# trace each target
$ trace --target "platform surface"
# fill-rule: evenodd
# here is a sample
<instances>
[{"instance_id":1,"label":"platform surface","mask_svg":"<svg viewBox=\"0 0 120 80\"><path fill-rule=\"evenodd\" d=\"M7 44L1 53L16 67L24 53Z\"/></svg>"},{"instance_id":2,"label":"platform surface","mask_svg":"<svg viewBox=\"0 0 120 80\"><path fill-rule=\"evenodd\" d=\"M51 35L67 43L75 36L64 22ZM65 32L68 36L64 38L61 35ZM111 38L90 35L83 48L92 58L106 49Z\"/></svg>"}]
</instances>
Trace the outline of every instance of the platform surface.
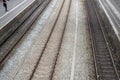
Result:
<instances>
[{"instance_id":1,"label":"platform surface","mask_svg":"<svg viewBox=\"0 0 120 80\"><path fill-rule=\"evenodd\" d=\"M5 12L2 1L0 1L0 30L2 28L14 18L28 6L30 5L28 4L30 4L36 0L9 0L11 1L7 2L8 6L8 10L10 11Z\"/></svg>"},{"instance_id":2,"label":"platform surface","mask_svg":"<svg viewBox=\"0 0 120 80\"><path fill-rule=\"evenodd\" d=\"M8 1L7 2L8 6L8 10L10 10L8 12L16 7L18 5L25 0L10 0ZM0 16L1 18L4 14L8 13L4 10L6 9L3 7L3 2L4 1L0 0Z\"/></svg>"},{"instance_id":3,"label":"platform surface","mask_svg":"<svg viewBox=\"0 0 120 80\"><path fill-rule=\"evenodd\" d=\"M108 18L112 26L114 31L115 31L115 33L117 36L120 42L120 1L118 0L113 0L115 1L111 0L104 0L106 1L102 0L99 0L99 4L100 3Z\"/></svg>"}]
</instances>

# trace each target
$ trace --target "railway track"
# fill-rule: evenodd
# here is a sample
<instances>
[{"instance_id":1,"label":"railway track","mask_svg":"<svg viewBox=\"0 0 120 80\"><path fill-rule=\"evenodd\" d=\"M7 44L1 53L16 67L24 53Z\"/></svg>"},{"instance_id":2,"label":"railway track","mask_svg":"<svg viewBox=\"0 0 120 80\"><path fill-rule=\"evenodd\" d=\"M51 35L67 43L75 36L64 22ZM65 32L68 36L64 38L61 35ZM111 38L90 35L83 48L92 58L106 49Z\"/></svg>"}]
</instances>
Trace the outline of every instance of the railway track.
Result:
<instances>
[{"instance_id":1,"label":"railway track","mask_svg":"<svg viewBox=\"0 0 120 80\"><path fill-rule=\"evenodd\" d=\"M6 61L8 56L9 57L11 54L10 53L17 44L27 32L31 27L37 19L39 15L40 16L41 15L44 10L45 10L47 6L50 2L50 0L46 0L48 1L42 1L42 2L34 11L26 20L26 21L19 26L5 41L0 45L0 68Z\"/></svg>"},{"instance_id":2,"label":"railway track","mask_svg":"<svg viewBox=\"0 0 120 80\"><path fill-rule=\"evenodd\" d=\"M57 16L54 16L53 24L52 22L51 25L52 23L51 27L52 27L49 34L48 35L44 46L35 65L32 73L29 79L30 80L42 79L45 80L52 80L54 75L54 71L57 64L56 65L57 61L58 57L59 57L59 53L61 49L62 42L64 39L64 35L66 28L68 18L70 10L71 5L71 1L73 0L62 0L61 6L58 11L56 15ZM39 72L39 76L36 77L36 74L37 76ZM48 66L45 66L46 65Z\"/></svg>"},{"instance_id":3,"label":"railway track","mask_svg":"<svg viewBox=\"0 0 120 80\"><path fill-rule=\"evenodd\" d=\"M85 0L87 1L88 13L89 18L88 19L90 31L92 46L94 59L94 63L96 76L96 80L120 80L118 72L113 58L112 53L109 47L107 40L105 36L105 34L103 30L104 25L101 20L100 16L98 14L97 7L96 9L95 1L93 0Z\"/></svg>"}]
</instances>

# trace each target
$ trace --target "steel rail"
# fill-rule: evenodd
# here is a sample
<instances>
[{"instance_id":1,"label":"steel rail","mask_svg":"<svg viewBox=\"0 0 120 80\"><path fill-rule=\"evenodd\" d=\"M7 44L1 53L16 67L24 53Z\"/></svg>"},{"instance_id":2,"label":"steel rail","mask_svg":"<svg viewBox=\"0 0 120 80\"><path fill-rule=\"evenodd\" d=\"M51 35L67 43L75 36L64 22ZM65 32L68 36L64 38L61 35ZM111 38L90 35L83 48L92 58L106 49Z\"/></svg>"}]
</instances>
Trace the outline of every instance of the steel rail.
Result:
<instances>
[{"instance_id":1,"label":"steel rail","mask_svg":"<svg viewBox=\"0 0 120 80\"><path fill-rule=\"evenodd\" d=\"M58 14L56 19L54 23L51 31L47 39L47 41L46 41L40 56L39 55L39 59L37 61L35 66L34 67L32 74L30 76L29 80L32 80L37 68L42 57L42 55L43 55L48 43L53 32L55 28L56 24L58 20L63 7L65 2L65 0L63 0L62 6L61 6Z\"/></svg>"},{"instance_id":2,"label":"steel rail","mask_svg":"<svg viewBox=\"0 0 120 80\"><path fill-rule=\"evenodd\" d=\"M9 50L5 52L7 53L4 54L6 54L0 61L0 66L2 66L5 62L6 58L10 55L10 53L14 48L17 44L23 37L31 27L34 23L38 17L38 15L40 16L41 13L42 15L42 11L43 13L50 1L50 0L49 1L45 7L44 7L40 13L40 14L39 14L34 17L34 19L32 19L32 21L26 30L21 34L19 34L21 35L17 37L19 38L15 41L13 46L8 49ZM15 30L11 35L11 36L15 34L15 32L17 32L22 25L25 25L26 22L29 21L29 18L32 17L32 16L39 7L40 9L40 7L39 5L33 12L26 20L23 24L20 25L20 27ZM7 40L2 44L3 46L4 44ZM8 40L10 38L9 36ZM41 2L40 6L41 4L42 4ZM44 1L43 0L43 2L44 2Z\"/></svg>"},{"instance_id":3,"label":"steel rail","mask_svg":"<svg viewBox=\"0 0 120 80\"><path fill-rule=\"evenodd\" d=\"M107 48L109 52L112 62L113 65L117 76L119 80L120 80L120 78L115 64L114 59L112 55L112 52L109 46L107 39L105 35L104 28L103 30L102 24L100 20L99 15L98 16L97 11L95 7L94 6L96 14L96 15L100 24L100 27L104 37L105 43L106 41ZM95 2L94 3L95 5Z\"/></svg>"},{"instance_id":4,"label":"steel rail","mask_svg":"<svg viewBox=\"0 0 120 80\"><path fill-rule=\"evenodd\" d=\"M105 42L106 42L107 48L109 52L112 62L113 65L118 78L119 80L119 76L116 68L112 54L112 53L109 47L105 34L103 30L102 24L99 17L97 13L98 13L95 7L95 5L93 5L94 7L95 12L100 25L101 30L103 34ZM94 2L93 4L95 4Z\"/></svg>"},{"instance_id":5,"label":"steel rail","mask_svg":"<svg viewBox=\"0 0 120 80\"><path fill-rule=\"evenodd\" d=\"M96 57L95 53L96 55L94 44L95 46L94 41L92 34L92 31L90 27L90 17L88 16L90 16L88 11L89 11L88 7L89 8L87 0L86 1L86 6L85 4L88 15L87 13L87 21L88 25L89 33L91 44L93 56L94 65L95 69L95 77L96 75L95 79L98 80L99 74L97 68L97 63L96 58L95 55Z\"/></svg>"},{"instance_id":6,"label":"steel rail","mask_svg":"<svg viewBox=\"0 0 120 80\"><path fill-rule=\"evenodd\" d=\"M64 28L62 34L62 35L59 46L57 55L55 61L55 62L51 76L51 79L49 80L53 80L54 72L55 72L55 68L57 64L58 58L60 53L61 47L63 40L65 32L67 25L69 14L71 6L72 0L70 0L69 7L67 13L68 13L65 21Z\"/></svg>"},{"instance_id":7,"label":"steel rail","mask_svg":"<svg viewBox=\"0 0 120 80\"><path fill-rule=\"evenodd\" d=\"M87 14L87 20L89 32L90 39L91 43L92 51L93 55L92 53L93 57L94 64L95 70L95 77L96 75L95 79L98 80L97 76L98 77L97 62L96 59L95 54L94 41L92 34L92 31L90 27L90 20L89 16L91 15ZM86 10L87 10L88 13L88 6L87 1L87 0L86 1L86 5L84 6L87 6Z\"/></svg>"},{"instance_id":8,"label":"steel rail","mask_svg":"<svg viewBox=\"0 0 120 80\"><path fill-rule=\"evenodd\" d=\"M103 37L105 41L109 55L110 55L110 60L111 58L112 64L113 66L118 80L119 80L119 76L115 65L114 60L112 56L112 54L107 41L105 34L103 30L102 24L97 11L95 7L95 2L92 0L91 3L91 4L93 7L91 8L94 8L94 11L97 18L98 22L100 26L101 32L102 30ZM97 80L102 80L98 77L100 77L98 72L98 68L96 54L98 54L93 52L96 52L95 45L94 47L95 43L93 37L93 36L90 37L93 39L90 39L94 41L92 41L93 55L94 61L95 65L94 63L95 69ZM92 31L90 28L90 36L92 32ZM90 27L90 22L89 24L89 29ZM89 14L89 13L88 12L88 14ZM89 21L89 18L88 19ZM97 26L96 25L96 27L97 27Z\"/></svg>"}]
</instances>

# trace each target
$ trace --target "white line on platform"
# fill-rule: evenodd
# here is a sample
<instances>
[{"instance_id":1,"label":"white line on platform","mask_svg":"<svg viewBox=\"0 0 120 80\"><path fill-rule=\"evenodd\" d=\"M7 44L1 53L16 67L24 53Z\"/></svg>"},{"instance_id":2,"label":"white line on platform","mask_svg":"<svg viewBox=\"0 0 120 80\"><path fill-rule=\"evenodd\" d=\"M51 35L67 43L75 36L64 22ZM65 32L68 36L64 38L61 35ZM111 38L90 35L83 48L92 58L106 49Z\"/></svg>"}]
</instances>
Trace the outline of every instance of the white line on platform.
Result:
<instances>
[{"instance_id":1,"label":"white line on platform","mask_svg":"<svg viewBox=\"0 0 120 80\"><path fill-rule=\"evenodd\" d=\"M0 19L7 15L9 13L16 9L16 8L20 6L28 0L25 0L23 1L15 7L10 10L10 11L5 13L4 15L0 17Z\"/></svg>"},{"instance_id":2,"label":"white line on platform","mask_svg":"<svg viewBox=\"0 0 120 80\"><path fill-rule=\"evenodd\" d=\"M78 13L77 15L78 11L78 2L76 2L76 26L75 33L74 44L73 57L72 64L71 75L70 80L74 80L75 67L75 63L76 53L76 49L77 39L77 35L78 23Z\"/></svg>"}]
</instances>

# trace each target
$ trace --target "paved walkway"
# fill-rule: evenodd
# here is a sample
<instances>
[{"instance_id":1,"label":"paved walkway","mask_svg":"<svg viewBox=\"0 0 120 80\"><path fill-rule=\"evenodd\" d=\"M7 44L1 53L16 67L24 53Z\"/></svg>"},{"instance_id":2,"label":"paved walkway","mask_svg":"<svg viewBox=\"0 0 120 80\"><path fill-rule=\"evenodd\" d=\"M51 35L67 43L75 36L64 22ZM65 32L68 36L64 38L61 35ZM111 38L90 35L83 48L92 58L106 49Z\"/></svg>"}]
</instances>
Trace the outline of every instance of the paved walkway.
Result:
<instances>
[{"instance_id":1,"label":"paved walkway","mask_svg":"<svg viewBox=\"0 0 120 80\"><path fill-rule=\"evenodd\" d=\"M20 3L25 0L9 0L8 2L7 0L8 8L9 11L8 12L15 7ZM0 0L0 17L7 13L5 10L5 7L4 9L2 0Z\"/></svg>"},{"instance_id":2,"label":"paved walkway","mask_svg":"<svg viewBox=\"0 0 120 80\"><path fill-rule=\"evenodd\" d=\"M7 12L5 12L3 7L3 12L4 14L3 14L0 12L1 15L0 17L0 29L2 29L6 24L9 23L11 20L14 19L14 18L21 13L24 9L33 3L35 0L24 0L20 2L20 1L19 2L13 3L14 2L14 0L11 0L11 2L8 3L9 5L8 6L11 4L11 7L8 8L10 10ZM12 3L17 5L12 5ZM2 6L0 7L1 8ZM1 4L1 5L3 5ZM2 2L1 2L2 3ZM1 9L0 10L1 10Z\"/></svg>"}]
</instances>

